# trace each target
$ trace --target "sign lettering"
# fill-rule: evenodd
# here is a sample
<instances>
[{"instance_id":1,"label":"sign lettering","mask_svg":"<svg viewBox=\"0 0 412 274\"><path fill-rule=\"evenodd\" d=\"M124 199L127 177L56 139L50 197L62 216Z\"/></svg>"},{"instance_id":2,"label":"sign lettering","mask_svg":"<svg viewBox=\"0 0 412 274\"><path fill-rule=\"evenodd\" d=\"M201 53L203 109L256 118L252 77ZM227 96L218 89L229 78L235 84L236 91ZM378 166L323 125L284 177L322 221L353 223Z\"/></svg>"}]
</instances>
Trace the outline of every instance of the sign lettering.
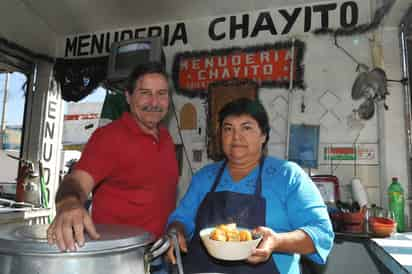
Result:
<instances>
[{"instance_id":1,"label":"sign lettering","mask_svg":"<svg viewBox=\"0 0 412 274\"><path fill-rule=\"evenodd\" d=\"M364 21L370 19L367 15L369 6L362 1L347 1L340 0L323 3L306 4L298 6L259 11L253 11L248 13L202 18L183 22L159 24L147 26L130 27L123 29L92 33L80 34L63 38L61 45L64 50L59 54L67 58L86 57L107 55L110 51L111 43L126 40L158 36L162 37L164 47L172 47L189 45L193 41L203 41L204 45L216 41L229 41L243 39L258 39L262 37L278 38L278 36L310 32L322 28L349 28L365 22L360 22L361 14Z\"/></svg>"},{"instance_id":2,"label":"sign lettering","mask_svg":"<svg viewBox=\"0 0 412 274\"><path fill-rule=\"evenodd\" d=\"M187 95L195 95L196 92L202 91L206 91L210 83L218 81L224 81L234 79L250 79L255 81L262 86L286 86L290 83L292 54L291 53L292 42L287 43L277 43L260 47L224 49L200 52L188 52L177 55L174 61L173 77L175 82L176 89L183 92ZM296 86L302 87L303 72L303 68L300 68L303 51L303 43L299 41L295 41L294 45L295 49L295 60L293 70L293 79Z\"/></svg>"}]
</instances>

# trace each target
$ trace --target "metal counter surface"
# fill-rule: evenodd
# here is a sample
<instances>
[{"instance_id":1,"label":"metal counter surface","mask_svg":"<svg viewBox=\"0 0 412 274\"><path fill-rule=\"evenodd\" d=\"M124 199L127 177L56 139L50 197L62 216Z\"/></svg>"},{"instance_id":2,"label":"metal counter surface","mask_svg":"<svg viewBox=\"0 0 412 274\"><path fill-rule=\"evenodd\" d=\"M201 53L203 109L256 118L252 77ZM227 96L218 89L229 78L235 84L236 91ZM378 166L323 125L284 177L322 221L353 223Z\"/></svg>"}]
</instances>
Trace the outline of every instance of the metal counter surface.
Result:
<instances>
[{"instance_id":1,"label":"metal counter surface","mask_svg":"<svg viewBox=\"0 0 412 274\"><path fill-rule=\"evenodd\" d=\"M404 233L396 233L390 237L386 238L375 238L371 239L370 243L370 247L376 255L385 265L389 269L394 273L412 273L412 232L408 232Z\"/></svg>"},{"instance_id":2,"label":"metal counter surface","mask_svg":"<svg viewBox=\"0 0 412 274\"><path fill-rule=\"evenodd\" d=\"M30 225L33 224L48 224L48 218L51 213L51 209L37 208L17 208L19 209L14 208L0 207L0 224L17 223L26 223Z\"/></svg>"}]
</instances>

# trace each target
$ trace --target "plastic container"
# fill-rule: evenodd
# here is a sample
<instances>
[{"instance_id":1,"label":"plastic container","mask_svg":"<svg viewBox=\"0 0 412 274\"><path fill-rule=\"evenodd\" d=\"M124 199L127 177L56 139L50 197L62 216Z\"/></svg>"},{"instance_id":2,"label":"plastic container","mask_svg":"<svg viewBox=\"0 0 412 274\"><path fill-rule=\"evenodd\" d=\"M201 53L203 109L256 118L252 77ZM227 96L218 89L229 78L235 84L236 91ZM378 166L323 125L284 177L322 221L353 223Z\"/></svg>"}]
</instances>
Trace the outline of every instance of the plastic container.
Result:
<instances>
[{"instance_id":1,"label":"plastic container","mask_svg":"<svg viewBox=\"0 0 412 274\"><path fill-rule=\"evenodd\" d=\"M393 177L392 182L388 189L389 209L393 214L395 222L397 223L397 230L398 232L402 232L405 230L404 215L405 200L404 195L404 191L400 183L399 182L397 177Z\"/></svg>"},{"instance_id":2,"label":"plastic container","mask_svg":"<svg viewBox=\"0 0 412 274\"><path fill-rule=\"evenodd\" d=\"M395 233L396 226L396 222L393 220L388 218L378 217L372 217L370 220L371 229L374 235L378 237L389 237L394 231Z\"/></svg>"}]
</instances>

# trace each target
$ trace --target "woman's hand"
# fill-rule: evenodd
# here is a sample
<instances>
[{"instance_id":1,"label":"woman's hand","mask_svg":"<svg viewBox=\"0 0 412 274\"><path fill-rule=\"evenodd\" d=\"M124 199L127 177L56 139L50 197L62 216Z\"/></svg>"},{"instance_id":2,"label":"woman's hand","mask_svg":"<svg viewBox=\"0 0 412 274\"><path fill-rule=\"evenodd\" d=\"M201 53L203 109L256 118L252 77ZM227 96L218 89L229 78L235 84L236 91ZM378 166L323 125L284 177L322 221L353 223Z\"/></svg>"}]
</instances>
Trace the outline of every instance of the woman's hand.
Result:
<instances>
[{"instance_id":1,"label":"woman's hand","mask_svg":"<svg viewBox=\"0 0 412 274\"><path fill-rule=\"evenodd\" d=\"M252 253L247 260L250 263L255 264L263 262L268 260L271 256L273 252L284 253L310 254L316 251L312 240L308 234L304 231L300 229L288 232L281 233L277 233L267 227L258 227L252 233L259 233L263 235L263 239L258 246Z\"/></svg>"},{"instance_id":2,"label":"woman's hand","mask_svg":"<svg viewBox=\"0 0 412 274\"><path fill-rule=\"evenodd\" d=\"M176 233L177 238L180 250L186 253L187 251L187 246L185 236L185 230L183 224L179 222L174 222L169 225L167 230L168 232L170 243L171 243L169 248L166 254L166 259L169 263L176 264L176 259L174 249L174 240L169 236L173 233Z\"/></svg>"},{"instance_id":3,"label":"woman's hand","mask_svg":"<svg viewBox=\"0 0 412 274\"><path fill-rule=\"evenodd\" d=\"M252 264L256 264L264 262L271 258L271 256L274 251L279 244L280 242L279 235L269 228L265 227L259 227L255 229L254 228L253 233L262 234L263 236L262 240L256 249L253 250L251 255L247 258L247 262L251 263Z\"/></svg>"}]
</instances>

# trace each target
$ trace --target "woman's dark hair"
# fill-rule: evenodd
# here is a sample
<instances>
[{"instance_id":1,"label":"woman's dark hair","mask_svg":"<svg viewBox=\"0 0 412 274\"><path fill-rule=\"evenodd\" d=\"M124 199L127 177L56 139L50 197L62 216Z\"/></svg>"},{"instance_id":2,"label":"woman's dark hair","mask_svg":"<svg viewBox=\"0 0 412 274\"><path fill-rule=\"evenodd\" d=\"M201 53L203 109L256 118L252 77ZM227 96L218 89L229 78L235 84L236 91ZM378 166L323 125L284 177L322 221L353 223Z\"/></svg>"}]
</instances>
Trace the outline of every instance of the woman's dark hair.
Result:
<instances>
[{"instance_id":1,"label":"woman's dark hair","mask_svg":"<svg viewBox=\"0 0 412 274\"><path fill-rule=\"evenodd\" d=\"M138 65L133 69L128 78L126 84L126 91L130 94L132 94L136 87L136 81L142 76L146 74L154 73L158 73L163 75L168 80L168 76L166 72L163 64L156 62L149 62L151 63L146 63Z\"/></svg>"},{"instance_id":2,"label":"woman's dark hair","mask_svg":"<svg viewBox=\"0 0 412 274\"><path fill-rule=\"evenodd\" d=\"M270 128L268 116L266 111L263 105L257 100L252 100L248 98L241 98L230 102L223 106L223 107L219 112L219 128L221 128L223 122L226 117L231 116L249 115L254 118L257 122L263 134L266 134L266 138L262 146L263 149L267 143L269 138Z\"/></svg>"}]
</instances>

